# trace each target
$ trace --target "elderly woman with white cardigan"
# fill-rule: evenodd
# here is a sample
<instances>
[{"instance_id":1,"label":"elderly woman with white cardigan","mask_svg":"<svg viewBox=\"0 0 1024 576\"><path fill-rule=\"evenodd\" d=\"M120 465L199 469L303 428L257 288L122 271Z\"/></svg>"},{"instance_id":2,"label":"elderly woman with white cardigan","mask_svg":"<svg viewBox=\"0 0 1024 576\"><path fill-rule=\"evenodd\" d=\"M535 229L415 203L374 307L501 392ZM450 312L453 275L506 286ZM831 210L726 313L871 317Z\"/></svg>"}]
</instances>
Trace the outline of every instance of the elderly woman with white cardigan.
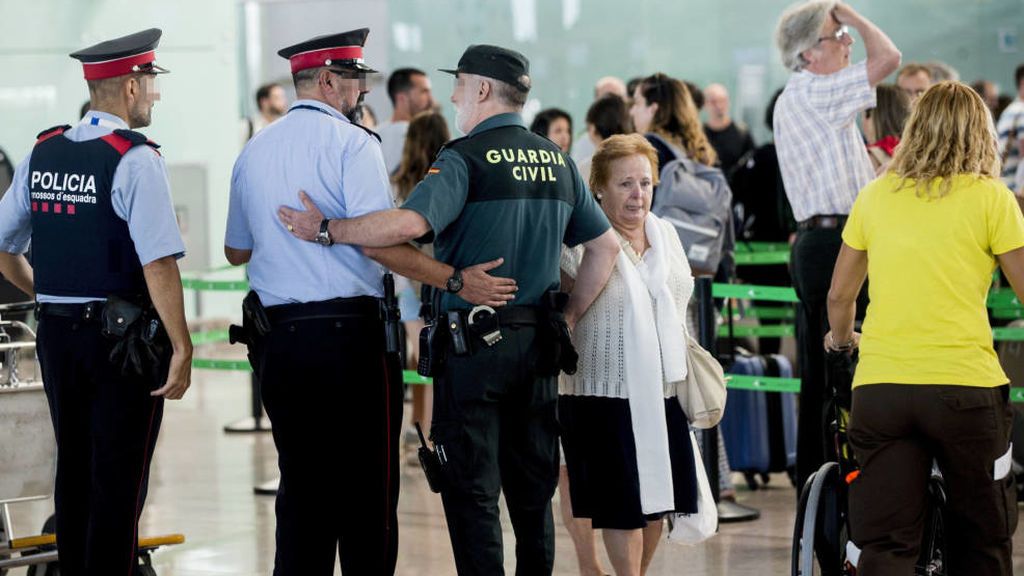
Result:
<instances>
[{"instance_id":1,"label":"elderly woman with white cardigan","mask_svg":"<svg viewBox=\"0 0 1024 576\"><path fill-rule=\"evenodd\" d=\"M691 513L696 512L696 474L687 421L675 396L675 383L686 376L686 308L693 290L693 277L683 249L673 226L649 213L653 188L657 183L657 152L641 135L615 135L602 143L593 156L590 186L622 241L622 249L615 269L603 292L577 323L572 337L579 355L579 370L560 382L559 412L574 517L590 519L593 527L603 529L604 543L617 576L640 576L645 573L661 535L663 515L670 512ZM570 288L582 257L582 250L564 248L561 266L566 290Z\"/></svg>"}]
</instances>

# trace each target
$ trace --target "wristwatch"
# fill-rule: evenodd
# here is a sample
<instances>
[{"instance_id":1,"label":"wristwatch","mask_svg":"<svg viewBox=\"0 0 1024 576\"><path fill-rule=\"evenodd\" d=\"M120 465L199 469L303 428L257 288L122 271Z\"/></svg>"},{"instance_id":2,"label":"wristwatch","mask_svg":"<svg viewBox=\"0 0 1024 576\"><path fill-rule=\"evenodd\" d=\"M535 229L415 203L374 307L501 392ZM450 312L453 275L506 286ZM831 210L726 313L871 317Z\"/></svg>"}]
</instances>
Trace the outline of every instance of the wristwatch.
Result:
<instances>
[{"instance_id":1,"label":"wristwatch","mask_svg":"<svg viewBox=\"0 0 1024 576\"><path fill-rule=\"evenodd\" d=\"M445 285L446 292L453 294L458 293L463 287L463 282L461 270L456 269L450 278L448 278Z\"/></svg>"},{"instance_id":2,"label":"wristwatch","mask_svg":"<svg viewBox=\"0 0 1024 576\"><path fill-rule=\"evenodd\" d=\"M321 222L319 232L315 237L315 241L322 246L332 246L334 242L328 229L330 220L325 218Z\"/></svg>"}]
</instances>

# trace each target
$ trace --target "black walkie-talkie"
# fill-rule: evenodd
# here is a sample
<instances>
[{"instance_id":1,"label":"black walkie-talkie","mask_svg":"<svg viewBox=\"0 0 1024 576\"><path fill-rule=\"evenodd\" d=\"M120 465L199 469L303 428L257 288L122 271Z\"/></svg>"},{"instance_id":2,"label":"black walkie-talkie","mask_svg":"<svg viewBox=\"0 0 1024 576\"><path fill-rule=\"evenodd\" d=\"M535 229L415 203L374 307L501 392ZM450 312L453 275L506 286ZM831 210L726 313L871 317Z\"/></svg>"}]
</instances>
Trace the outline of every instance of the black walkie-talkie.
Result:
<instances>
[{"instance_id":1,"label":"black walkie-talkie","mask_svg":"<svg viewBox=\"0 0 1024 576\"><path fill-rule=\"evenodd\" d=\"M418 458L427 480L430 489L435 493L439 493L444 489L443 464L441 457L443 453L443 447L439 445L437 453L431 449L427 443L421 428L419 422L415 422L415 426L421 445L418 449Z\"/></svg>"},{"instance_id":2,"label":"black walkie-talkie","mask_svg":"<svg viewBox=\"0 0 1024 576\"><path fill-rule=\"evenodd\" d=\"M393 275L389 272L385 272L383 276L384 299L382 305L382 315L385 326L386 348L386 353L396 354L401 352L400 310L395 292L395 283Z\"/></svg>"},{"instance_id":3,"label":"black walkie-talkie","mask_svg":"<svg viewBox=\"0 0 1024 576\"><path fill-rule=\"evenodd\" d=\"M440 305L440 291L424 285L425 289L422 293L422 310L424 314L425 325L421 330L419 336L420 349L417 370L418 374L427 377L434 377L440 373L443 356L445 351L442 346L442 342L448 334L444 331L444 325L439 315Z\"/></svg>"}]
</instances>

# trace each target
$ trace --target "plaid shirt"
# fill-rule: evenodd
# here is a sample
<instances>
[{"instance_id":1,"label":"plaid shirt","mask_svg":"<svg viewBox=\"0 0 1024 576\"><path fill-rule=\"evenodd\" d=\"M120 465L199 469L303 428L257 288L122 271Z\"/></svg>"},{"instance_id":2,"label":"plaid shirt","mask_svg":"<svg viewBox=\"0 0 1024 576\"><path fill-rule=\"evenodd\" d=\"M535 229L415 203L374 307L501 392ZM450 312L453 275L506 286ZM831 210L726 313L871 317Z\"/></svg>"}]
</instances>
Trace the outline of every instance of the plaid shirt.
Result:
<instances>
[{"instance_id":1,"label":"plaid shirt","mask_svg":"<svg viewBox=\"0 0 1024 576\"><path fill-rule=\"evenodd\" d=\"M868 82L866 60L829 75L817 75L807 71L796 72L790 78L776 105L774 113L774 133L782 177L795 219L799 222L817 215L847 215L859 190L874 178L874 170L856 122L859 113L876 105L875 89Z\"/></svg>"}]
</instances>

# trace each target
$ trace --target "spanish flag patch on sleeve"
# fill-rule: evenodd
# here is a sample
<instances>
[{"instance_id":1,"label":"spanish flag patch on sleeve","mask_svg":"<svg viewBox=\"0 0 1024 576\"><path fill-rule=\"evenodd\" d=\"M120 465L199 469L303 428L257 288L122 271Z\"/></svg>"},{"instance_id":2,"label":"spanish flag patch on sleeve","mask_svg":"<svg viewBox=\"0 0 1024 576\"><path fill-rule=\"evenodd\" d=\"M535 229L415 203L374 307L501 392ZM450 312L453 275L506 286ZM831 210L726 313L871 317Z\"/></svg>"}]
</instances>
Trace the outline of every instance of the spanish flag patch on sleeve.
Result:
<instances>
[{"instance_id":1,"label":"spanish flag patch on sleeve","mask_svg":"<svg viewBox=\"0 0 1024 576\"><path fill-rule=\"evenodd\" d=\"M432 167L428 170L427 175L430 175L439 174L441 171L439 167Z\"/></svg>"}]
</instances>

